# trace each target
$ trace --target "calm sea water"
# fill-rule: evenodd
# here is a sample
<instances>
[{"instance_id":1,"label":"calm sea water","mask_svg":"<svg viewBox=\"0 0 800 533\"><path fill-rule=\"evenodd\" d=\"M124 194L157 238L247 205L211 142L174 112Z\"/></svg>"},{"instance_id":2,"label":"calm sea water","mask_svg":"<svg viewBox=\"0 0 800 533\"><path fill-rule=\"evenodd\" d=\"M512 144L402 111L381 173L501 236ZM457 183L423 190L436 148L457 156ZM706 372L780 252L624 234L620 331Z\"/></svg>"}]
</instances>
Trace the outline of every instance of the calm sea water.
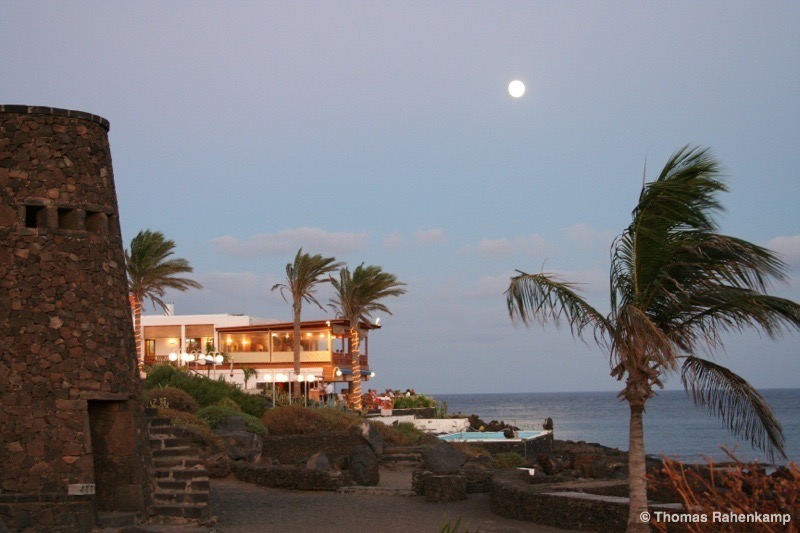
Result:
<instances>
[{"instance_id":1,"label":"calm sea water","mask_svg":"<svg viewBox=\"0 0 800 533\"><path fill-rule=\"evenodd\" d=\"M620 402L615 392L573 392L566 393L445 394L434 395L436 399L447 403L449 413L476 414L485 421L502 420L524 429L540 429L545 417L553 418L555 438L566 440L594 442L624 450L628 448L628 433L629 411L626 403ZM685 461L703 461L703 456L712 457L716 460L728 460L719 445L724 445L730 449L736 447L735 454L741 459L768 462L764 453L736 440L725 428L719 419L708 414L705 410L696 408L684 391L661 391L658 396L648 401L644 420L645 430L645 446L648 454L678 457ZM788 461L800 462L800 389L768 389L760 391L772 408L783 427Z\"/></svg>"}]
</instances>

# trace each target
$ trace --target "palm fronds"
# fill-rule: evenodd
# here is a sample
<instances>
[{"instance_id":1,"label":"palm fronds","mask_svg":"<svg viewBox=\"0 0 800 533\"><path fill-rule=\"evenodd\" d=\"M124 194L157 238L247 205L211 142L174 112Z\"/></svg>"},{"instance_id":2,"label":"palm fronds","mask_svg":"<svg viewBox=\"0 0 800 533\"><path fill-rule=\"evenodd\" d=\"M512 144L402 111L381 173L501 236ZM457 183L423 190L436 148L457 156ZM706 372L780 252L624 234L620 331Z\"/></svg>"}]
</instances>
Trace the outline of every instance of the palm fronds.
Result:
<instances>
[{"instance_id":1,"label":"palm fronds","mask_svg":"<svg viewBox=\"0 0 800 533\"><path fill-rule=\"evenodd\" d=\"M682 365L681 380L688 393L690 392L695 405L707 408L712 414L721 418L732 433L750 441L753 446L765 451L773 461L776 453L785 458L784 445L784 437L781 425L764 399L747 381L727 368L697 357L688 356Z\"/></svg>"},{"instance_id":2,"label":"palm fronds","mask_svg":"<svg viewBox=\"0 0 800 533\"><path fill-rule=\"evenodd\" d=\"M149 299L153 305L166 309L166 304L162 299L168 289L183 291L193 288L202 288L201 284L191 279L179 275L194 272L187 259L177 258L169 258L174 254L175 242L164 237L163 233L156 231L142 230L132 239L130 250L125 250L126 266L129 292L140 302Z\"/></svg>"}]
</instances>

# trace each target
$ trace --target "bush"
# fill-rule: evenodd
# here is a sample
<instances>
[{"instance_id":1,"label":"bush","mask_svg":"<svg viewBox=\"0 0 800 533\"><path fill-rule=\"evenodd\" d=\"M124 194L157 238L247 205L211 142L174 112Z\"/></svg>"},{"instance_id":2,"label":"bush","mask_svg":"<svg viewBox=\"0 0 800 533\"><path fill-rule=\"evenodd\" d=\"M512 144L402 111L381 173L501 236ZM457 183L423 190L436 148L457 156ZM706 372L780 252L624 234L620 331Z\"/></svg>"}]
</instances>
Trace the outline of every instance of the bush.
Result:
<instances>
[{"instance_id":1,"label":"bush","mask_svg":"<svg viewBox=\"0 0 800 533\"><path fill-rule=\"evenodd\" d=\"M710 516L715 512L742 514L773 514L790 516L789 528L800 521L800 467L795 463L780 467L769 476L759 463L742 463L729 450L723 449L735 463L726 465L716 465L709 459L709 466L685 465L675 460L664 458L662 469L649 475L649 483L657 490L672 494L675 500L694 513ZM752 528L753 531L792 531L778 524L763 524L760 528ZM688 531L707 531L707 524L685 524ZM661 531L666 531L665 523L655 522L652 526ZM740 531L732 527L723 531Z\"/></svg>"},{"instance_id":2,"label":"bush","mask_svg":"<svg viewBox=\"0 0 800 533\"><path fill-rule=\"evenodd\" d=\"M370 421L376 428L383 438L385 443L390 445L405 446L434 443L438 442L438 438L423 431L417 428L411 423L405 422L389 425L379 421Z\"/></svg>"},{"instance_id":3,"label":"bush","mask_svg":"<svg viewBox=\"0 0 800 533\"><path fill-rule=\"evenodd\" d=\"M215 429L228 419L234 416L239 416L243 418L248 432L263 436L267 434L267 430L263 423L256 417L243 412L235 408L218 405L212 405L200 409L197 413L197 417L204 421L213 429Z\"/></svg>"},{"instance_id":4,"label":"bush","mask_svg":"<svg viewBox=\"0 0 800 533\"><path fill-rule=\"evenodd\" d=\"M226 396L216 403L214 405L231 408L237 411L242 412L241 408L236 402Z\"/></svg>"},{"instance_id":5,"label":"bush","mask_svg":"<svg viewBox=\"0 0 800 533\"><path fill-rule=\"evenodd\" d=\"M327 408L308 409L298 404L280 406L265 412L261 419L271 435L290 435L309 434L321 432L344 431L364 421L361 417L355 414L341 411L337 409Z\"/></svg>"},{"instance_id":6,"label":"bush","mask_svg":"<svg viewBox=\"0 0 800 533\"><path fill-rule=\"evenodd\" d=\"M170 386L155 388L145 391L144 396L147 405L151 407L166 408L184 412L193 413L197 411L199 407L198 402L190 395L184 391L178 388Z\"/></svg>"},{"instance_id":7,"label":"bush","mask_svg":"<svg viewBox=\"0 0 800 533\"><path fill-rule=\"evenodd\" d=\"M512 452L505 452L495 455L492 459L491 464L494 468L507 469L520 467L525 464L525 459L519 454Z\"/></svg>"},{"instance_id":8,"label":"bush","mask_svg":"<svg viewBox=\"0 0 800 533\"><path fill-rule=\"evenodd\" d=\"M205 407L216 404L224 399L228 398L237 404L243 412L256 417L260 417L266 408L266 400L262 397L245 393L237 387L220 379L214 380L178 369L171 365L162 364L154 366L146 381L146 389L171 386L181 389L193 397L201 407Z\"/></svg>"},{"instance_id":9,"label":"bush","mask_svg":"<svg viewBox=\"0 0 800 533\"><path fill-rule=\"evenodd\" d=\"M393 400L393 407L396 409L419 408L426 408L437 407L436 400L433 398L420 394L416 394L412 396L405 396L395 397Z\"/></svg>"},{"instance_id":10,"label":"bush","mask_svg":"<svg viewBox=\"0 0 800 533\"><path fill-rule=\"evenodd\" d=\"M169 418L172 424L175 426L198 430L208 436L216 438L210 428L209 424L194 414L169 408L159 408L158 413L159 416Z\"/></svg>"}]
</instances>

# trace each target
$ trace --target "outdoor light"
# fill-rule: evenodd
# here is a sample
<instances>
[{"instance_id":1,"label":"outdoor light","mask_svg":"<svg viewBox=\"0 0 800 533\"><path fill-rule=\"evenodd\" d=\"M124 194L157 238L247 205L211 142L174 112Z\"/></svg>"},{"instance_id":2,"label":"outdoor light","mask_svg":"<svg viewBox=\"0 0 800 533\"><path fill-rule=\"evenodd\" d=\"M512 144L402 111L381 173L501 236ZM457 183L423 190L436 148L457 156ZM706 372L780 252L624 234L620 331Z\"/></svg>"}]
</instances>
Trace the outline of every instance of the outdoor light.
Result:
<instances>
[{"instance_id":1,"label":"outdoor light","mask_svg":"<svg viewBox=\"0 0 800 533\"><path fill-rule=\"evenodd\" d=\"M303 382L305 378L304 377L302 374L298 374L296 377L296 380L299 382Z\"/></svg>"},{"instance_id":2,"label":"outdoor light","mask_svg":"<svg viewBox=\"0 0 800 533\"><path fill-rule=\"evenodd\" d=\"M370 372L370 376L371 378L375 377L375 372L373 371L374 372Z\"/></svg>"},{"instance_id":3,"label":"outdoor light","mask_svg":"<svg viewBox=\"0 0 800 533\"><path fill-rule=\"evenodd\" d=\"M278 373L276 376L276 380L279 382L287 382L288 380L288 376L282 373Z\"/></svg>"},{"instance_id":4,"label":"outdoor light","mask_svg":"<svg viewBox=\"0 0 800 533\"><path fill-rule=\"evenodd\" d=\"M342 372L339 367L335 367L334 370L334 372L337 377L341 377L342 376Z\"/></svg>"},{"instance_id":5,"label":"outdoor light","mask_svg":"<svg viewBox=\"0 0 800 533\"><path fill-rule=\"evenodd\" d=\"M307 382L312 383L316 381L316 377L312 374L310 374L306 376L306 380Z\"/></svg>"},{"instance_id":6,"label":"outdoor light","mask_svg":"<svg viewBox=\"0 0 800 533\"><path fill-rule=\"evenodd\" d=\"M173 362L177 361L178 357L178 354L173 351L174 352L169 353L168 357L171 362Z\"/></svg>"},{"instance_id":7,"label":"outdoor light","mask_svg":"<svg viewBox=\"0 0 800 533\"><path fill-rule=\"evenodd\" d=\"M223 363L224 359L224 357L218 352L217 352L214 358L214 360L216 364L220 364Z\"/></svg>"}]
</instances>

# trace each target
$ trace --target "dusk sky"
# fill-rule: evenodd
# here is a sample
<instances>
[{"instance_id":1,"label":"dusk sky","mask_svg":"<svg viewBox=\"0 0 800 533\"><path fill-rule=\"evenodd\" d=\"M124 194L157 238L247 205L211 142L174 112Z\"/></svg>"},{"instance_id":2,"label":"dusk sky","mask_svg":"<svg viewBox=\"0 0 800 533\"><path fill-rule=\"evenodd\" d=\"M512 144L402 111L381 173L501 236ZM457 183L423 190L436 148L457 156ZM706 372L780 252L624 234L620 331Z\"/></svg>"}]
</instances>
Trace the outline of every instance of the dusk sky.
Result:
<instances>
[{"instance_id":1,"label":"dusk sky","mask_svg":"<svg viewBox=\"0 0 800 533\"><path fill-rule=\"evenodd\" d=\"M568 328L514 326L507 315L504 292L514 270L554 272L584 284L591 303L607 311L610 244L629 222L645 176L654 179L672 152L689 143L711 148L724 169L731 192L722 196L721 231L777 250L791 267L790 283L773 287L771 293L800 301L800 1L690 2L460 2L444 0L433 2L249 2L239 1L105 2L5 1L0 21L0 103L59 107L95 113L109 120L112 157L124 242L145 228L161 231L177 243L177 255L189 260L205 289L170 295L178 314L235 313L291 321L291 308L271 286L280 281L298 249L333 256L353 267L362 262L379 265L407 284L407 295L386 301L394 315L380 315L383 328L370 336L370 364L378 375L369 388L413 388L426 393L592 391L622 388L609 374L608 357L602 350L573 339ZM800 333L775 342L753 331L731 337L717 359L761 388L799 386ZM516 78L528 87L522 98L511 98L506 87ZM304 319L331 317L331 312L305 305ZM323 288L318 299L327 303L331 290ZM681 387L675 376L667 388Z\"/></svg>"}]
</instances>

